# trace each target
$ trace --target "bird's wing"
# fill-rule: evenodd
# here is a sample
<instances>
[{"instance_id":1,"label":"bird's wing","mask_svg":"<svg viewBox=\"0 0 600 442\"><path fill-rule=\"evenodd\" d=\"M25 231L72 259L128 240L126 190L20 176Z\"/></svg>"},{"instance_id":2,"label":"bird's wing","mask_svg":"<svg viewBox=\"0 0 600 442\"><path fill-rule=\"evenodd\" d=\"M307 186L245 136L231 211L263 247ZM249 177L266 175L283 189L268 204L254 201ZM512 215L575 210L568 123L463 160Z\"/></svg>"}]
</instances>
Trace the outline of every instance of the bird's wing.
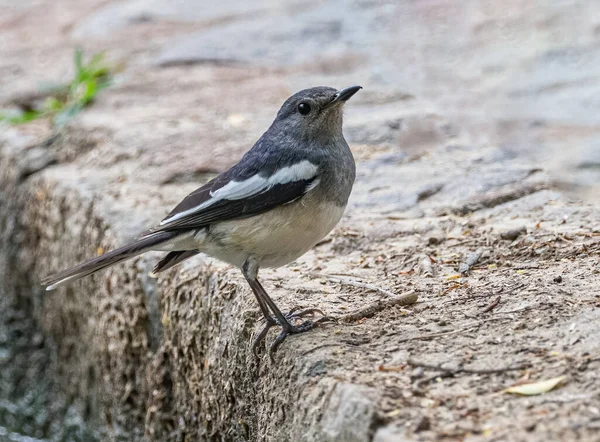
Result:
<instances>
[{"instance_id":1,"label":"bird's wing","mask_svg":"<svg viewBox=\"0 0 600 442\"><path fill-rule=\"evenodd\" d=\"M259 214L277 207L294 201L303 196L319 184L318 167L309 161L306 160L281 168L270 175L261 175L260 172L252 175L242 174L233 169L225 172L192 193L182 200L152 232L196 228L203 227L214 222L248 217Z\"/></svg>"}]
</instances>

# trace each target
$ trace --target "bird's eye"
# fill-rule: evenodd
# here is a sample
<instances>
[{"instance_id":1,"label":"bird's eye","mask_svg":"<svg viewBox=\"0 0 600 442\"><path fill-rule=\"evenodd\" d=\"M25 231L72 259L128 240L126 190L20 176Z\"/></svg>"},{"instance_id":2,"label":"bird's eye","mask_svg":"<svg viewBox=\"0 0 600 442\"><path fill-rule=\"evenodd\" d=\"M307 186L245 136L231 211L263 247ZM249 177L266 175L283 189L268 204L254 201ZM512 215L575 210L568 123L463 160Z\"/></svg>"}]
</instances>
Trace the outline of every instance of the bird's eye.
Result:
<instances>
[{"instance_id":1,"label":"bird's eye","mask_svg":"<svg viewBox=\"0 0 600 442\"><path fill-rule=\"evenodd\" d=\"M298 105L298 109L299 113L303 115L308 115L306 114L310 113L311 109L310 105L307 103L303 102Z\"/></svg>"}]
</instances>

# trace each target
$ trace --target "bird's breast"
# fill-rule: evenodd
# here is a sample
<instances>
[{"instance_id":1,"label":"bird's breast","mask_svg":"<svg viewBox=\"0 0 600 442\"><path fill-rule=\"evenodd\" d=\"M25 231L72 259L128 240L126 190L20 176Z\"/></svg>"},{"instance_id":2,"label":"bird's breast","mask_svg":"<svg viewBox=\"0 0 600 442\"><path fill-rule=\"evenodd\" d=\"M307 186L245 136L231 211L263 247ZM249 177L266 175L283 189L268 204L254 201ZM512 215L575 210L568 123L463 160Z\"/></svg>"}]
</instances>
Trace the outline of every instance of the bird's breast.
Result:
<instances>
[{"instance_id":1,"label":"bird's breast","mask_svg":"<svg viewBox=\"0 0 600 442\"><path fill-rule=\"evenodd\" d=\"M331 231L342 217L345 207L332 202L320 200L311 194L291 203L276 208L262 214L247 218L216 223L210 229L210 236L218 243L221 250L229 255L233 254L237 256L255 256L259 261L261 267L278 267L289 263L305 253ZM225 256L218 256L220 251L214 250L206 252L230 262Z\"/></svg>"}]
</instances>

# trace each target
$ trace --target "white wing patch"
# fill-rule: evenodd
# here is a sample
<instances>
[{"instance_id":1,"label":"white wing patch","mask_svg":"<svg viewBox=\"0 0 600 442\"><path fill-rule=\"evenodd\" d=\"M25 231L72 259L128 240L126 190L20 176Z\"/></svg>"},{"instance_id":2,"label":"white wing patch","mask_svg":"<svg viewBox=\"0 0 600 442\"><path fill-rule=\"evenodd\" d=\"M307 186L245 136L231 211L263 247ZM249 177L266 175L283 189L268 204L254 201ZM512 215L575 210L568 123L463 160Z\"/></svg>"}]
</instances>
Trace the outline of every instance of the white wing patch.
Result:
<instances>
[{"instance_id":1,"label":"white wing patch","mask_svg":"<svg viewBox=\"0 0 600 442\"><path fill-rule=\"evenodd\" d=\"M243 181L231 181L224 186L210 193L211 198L203 203L197 206L176 214L171 217L167 218L160 223L161 226L177 220L194 213L202 210L222 200L238 200L251 197L261 193L267 191L275 185L310 179L316 176L319 167L307 160L305 160L291 166L283 168L278 171L270 177L262 177L259 175L255 175ZM309 188L314 188L315 185Z\"/></svg>"},{"instance_id":2,"label":"white wing patch","mask_svg":"<svg viewBox=\"0 0 600 442\"><path fill-rule=\"evenodd\" d=\"M221 188L213 192L211 190L210 194L212 198L210 201L214 200L218 201L223 199L230 200L239 200L259 192L266 186L267 180L259 175L255 175L244 181L239 182L235 181L231 181Z\"/></svg>"}]
</instances>

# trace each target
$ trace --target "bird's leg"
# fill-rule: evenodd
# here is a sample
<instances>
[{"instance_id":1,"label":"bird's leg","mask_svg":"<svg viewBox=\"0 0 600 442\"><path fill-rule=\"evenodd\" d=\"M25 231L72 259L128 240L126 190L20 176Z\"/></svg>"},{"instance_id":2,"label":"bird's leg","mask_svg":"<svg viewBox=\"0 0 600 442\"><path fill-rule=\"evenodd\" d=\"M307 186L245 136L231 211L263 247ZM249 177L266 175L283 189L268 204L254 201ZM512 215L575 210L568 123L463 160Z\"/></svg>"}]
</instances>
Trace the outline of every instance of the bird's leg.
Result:
<instances>
[{"instance_id":1,"label":"bird's leg","mask_svg":"<svg viewBox=\"0 0 600 442\"><path fill-rule=\"evenodd\" d=\"M259 293L254 286L254 284L249 282L254 293L265 320L265 324L255 335L253 339L252 351L257 358L259 358L258 349L266 337L271 327L277 324L277 320L272 317L266 304Z\"/></svg>"},{"instance_id":2,"label":"bird's leg","mask_svg":"<svg viewBox=\"0 0 600 442\"><path fill-rule=\"evenodd\" d=\"M269 354L272 360L273 354L278 348L288 335L300 333L310 330L320 323L331 320L325 316L321 310L315 308L311 308L299 311L299 307L295 307L285 316L269 296L264 288L257 279L258 267L254 261L248 260L241 269L255 296L266 321L265 325L255 336L253 342L253 353L258 357L258 348L266 336L270 328L275 325L279 325L283 328L281 332L269 349ZM315 321L308 320L298 325L292 325L289 321L301 318L307 315L312 315L319 312L323 317ZM274 319L270 314L269 310L273 313Z\"/></svg>"},{"instance_id":3,"label":"bird's leg","mask_svg":"<svg viewBox=\"0 0 600 442\"><path fill-rule=\"evenodd\" d=\"M278 323L273 317L272 317L268 307L261 294L260 285L257 280L258 266L255 260L249 258L244 264L241 269L244 276L251 288L255 296L265 320L265 325L259 332L255 334L253 341L252 350L255 356L259 359L258 348L265 338L270 328Z\"/></svg>"},{"instance_id":4,"label":"bird's leg","mask_svg":"<svg viewBox=\"0 0 600 442\"><path fill-rule=\"evenodd\" d=\"M256 298L259 305L261 311L267 324L274 325L278 322L271 316L269 309L267 305L262 298L259 293L255 288L251 282L250 285Z\"/></svg>"},{"instance_id":5,"label":"bird's leg","mask_svg":"<svg viewBox=\"0 0 600 442\"><path fill-rule=\"evenodd\" d=\"M244 276L251 288L256 298L267 324L275 325L277 322L271 315L269 308L262 295L262 293L266 293L260 284L257 279L258 269L258 264L257 260L250 256L244 263L241 269Z\"/></svg>"}]
</instances>

